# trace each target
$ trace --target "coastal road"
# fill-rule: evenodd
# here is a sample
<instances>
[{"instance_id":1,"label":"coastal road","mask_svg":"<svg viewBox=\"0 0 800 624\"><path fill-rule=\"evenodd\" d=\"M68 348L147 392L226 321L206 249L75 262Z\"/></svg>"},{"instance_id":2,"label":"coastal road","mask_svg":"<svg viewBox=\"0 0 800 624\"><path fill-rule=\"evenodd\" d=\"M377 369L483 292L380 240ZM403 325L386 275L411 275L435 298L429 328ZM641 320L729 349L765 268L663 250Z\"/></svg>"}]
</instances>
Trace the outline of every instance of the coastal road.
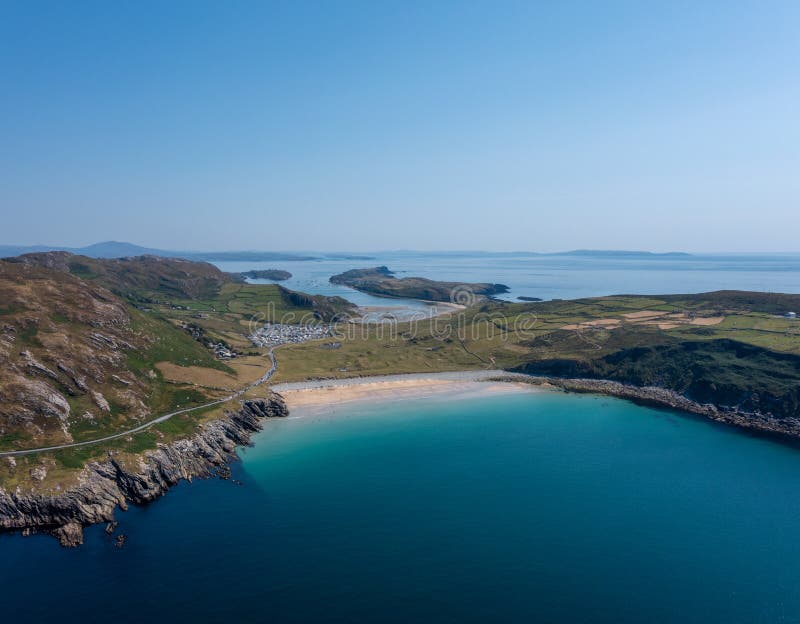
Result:
<instances>
[{"instance_id":1,"label":"coastal road","mask_svg":"<svg viewBox=\"0 0 800 624\"><path fill-rule=\"evenodd\" d=\"M175 416L222 404L242 396L249 390L266 382L277 372L277 362L273 348L268 353L272 365L261 378L228 396L202 405L182 409L159 416L143 424L131 429L111 435L91 440L39 448L7 451L0 452L0 457L13 456L18 456L42 452L81 447L105 442L141 432L156 424L166 421Z\"/></svg>"}]
</instances>

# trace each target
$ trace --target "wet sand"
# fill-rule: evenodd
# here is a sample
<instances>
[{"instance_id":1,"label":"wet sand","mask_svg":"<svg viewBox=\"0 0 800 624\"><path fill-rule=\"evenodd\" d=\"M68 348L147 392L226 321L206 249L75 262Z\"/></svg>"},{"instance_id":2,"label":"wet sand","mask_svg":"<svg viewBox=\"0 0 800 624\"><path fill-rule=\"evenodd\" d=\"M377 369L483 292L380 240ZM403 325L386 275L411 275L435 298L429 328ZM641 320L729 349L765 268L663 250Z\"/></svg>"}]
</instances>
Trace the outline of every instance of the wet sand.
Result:
<instances>
[{"instance_id":1,"label":"wet sand","mask_svg":"<svg viewBox=\"0 0 800 624\"><path fill-rule=\"evenodd\" d=\"M425 320L459 311L465 309L463 305L447 302L438 302L419 300L428 305L424 308L416 308L400 305L374 306L362 306L358 309L361 316L360 322L372 323L389 321L400 322L409 322Z\"/></svg>"}]
</instances>

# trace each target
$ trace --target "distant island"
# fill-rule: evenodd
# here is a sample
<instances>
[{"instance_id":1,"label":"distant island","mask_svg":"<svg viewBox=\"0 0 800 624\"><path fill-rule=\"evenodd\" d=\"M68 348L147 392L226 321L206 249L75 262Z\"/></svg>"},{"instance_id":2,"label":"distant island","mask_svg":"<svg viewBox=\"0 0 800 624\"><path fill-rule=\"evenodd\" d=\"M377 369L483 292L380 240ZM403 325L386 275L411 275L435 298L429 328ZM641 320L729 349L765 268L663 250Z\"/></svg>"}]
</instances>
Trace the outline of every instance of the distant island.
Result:
<instances>
[{"instance_id":1,"label":"distant island","mask_svg":"<svg viewBox=\"0 0 800 624\"><path fill-rule=\"evenodd\" d=\"M508 292L509 288L505 284L482 283L469 283L438 281L420 277L410 277L398 278L385 266L355 269L330 277L330 283L344 285L366 293L388 297L420 299L430 301L464 303L458 300L460 294L469 299L478 298L485 298Z\"/></svg>"},{"instance_id":2,"label":"distant island","mask_svg":"<svg viewBox=\"0 0 800 624\"><path fill-rule=\"evenodd\" d=\"M258 251L207 251L167 250L142 246L126 242L112 241L105 241L82 247L53 246L43 245L0 245L0 257L15 257L23 254L62 251L93 258L117 258L149 255L210 262L231 261L254 262L306 261L327 259L334 260L368 261L375 260L375 256L343 253L320 253L315 255L297 252ZM668 252L662 253L633 250L602 250L581 249L572 251L554 252L517 251L511 252L467 251L413 252L409 251L393 252L400 255L461 256L526 256L533 257L566 256L612 258L664 258L691 257L691 254L680 252Z\"/></svg>"},{"instance_id":3,"label":"distant island","mask_svg":"<svg viewBox=\"0 0 800 624\"><path fill-rule=\"evenodd\" d=\"M330 259L340 260L357 261L369 261L377 259L373 256L363 255L356 255L336 253L328 253L330 254L325 254L325 258Z\"/></svg>"},{"instance_id":4,"label":"distant island","mask_svg":"<svg viewBox=\"0 0 800 624\"><path fill-rule=\"evenodd\" d=\"M426 256L455 258L462 257L466 258L479 256L494 257L528 257L539 258L564 256L587 257L652 258L658 259L665 258L685 257L689 258L695 255L685 252L655 252L639 250L611 250L577 249L572 250L549 252L542 252L527 250L501 251L474 250L428 251L401 250L392 252L394 256L412 257Z\"/></svg>"},{"instance_id":5,"label":"distant island","mask_svg":"<svg viewBox=\"0 0 800 624\"><path fill-rule=\"evenodd\" d=\"M691 254L683 252L667 252L659 253L646 251L612 250L571 250L573 251L551 253L546 255L592 256L597 257L690 257Z\"/></svg>"},{"instance_id":6,"label":"distant island","mask_svg":"<svg viewBox=\"0 0 800 624\"><path fill-rule=\"evenodd\" d=\"M245 278L256 279L263 279L275 281L284 281L289 279L292 277L292 273L284 270L272 269L267 269L263 270L252 270L240 273L241 276Z\"/></svg>"},{"instance_id":7,"label":"distant island","mask_svg":"<svg viewBox=\"0 0 800 624\"><path fill-rule=\"evenodd\" d=\"M517 299L521 301L530 302L537 302L542 301L542 299L537 297L527 296L518 296Z\"/></svg>"}]
</instances>

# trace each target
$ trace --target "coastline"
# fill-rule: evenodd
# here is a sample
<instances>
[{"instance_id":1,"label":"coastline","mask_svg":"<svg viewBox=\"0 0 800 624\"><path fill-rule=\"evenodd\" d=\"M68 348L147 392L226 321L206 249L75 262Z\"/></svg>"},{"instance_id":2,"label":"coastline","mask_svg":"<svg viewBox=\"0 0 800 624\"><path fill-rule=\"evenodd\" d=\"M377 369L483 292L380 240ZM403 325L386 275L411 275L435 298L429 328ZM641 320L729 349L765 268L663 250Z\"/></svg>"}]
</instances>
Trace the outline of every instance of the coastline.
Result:
<instances>
[{"instance_id":1,"label":"coastline","mask_svg":"<svg viewBox=\"0 0 800 624\"><path fill-rule=\"evenodd\" d=\"M596 394L625 399L639 404L671 409L705 418L752 432L797 442L800 437L800 418L777 418L768 413L745 411L730 407L696 402L672 390L651 386L641 387L608 380L538 376L500 370L480 370L434 373L418 373L322 380L277 384L271 388L283 396L290 411L324 410L336 405L359 401L380 400L406 400L467 392L479 392L477 386L484 385L484 394L501 391L500 383L511 387L530 386L543 390Z\"/></svg>"},{"instance_id":2,"label":"coastline","mask_svg":"<svg viewBox=\"0 0 800 624\"><path fill-rule=\"evenodd\" d=\"M261 430L266 419L276 417L301 417L321 412L335 412L337 406L369 401L399 401L487 396L498 393L559 391L612 396L645 405L672 409L759 434L795 442L800 438L800 418L779 419L769 415L692 401L676 392L656 387L641 387L605 380L537 376L501 370L472 370L434 373L417 373L292 382L272 385L267 399L242 400L240 409L206 424L194 435L137 456L120 458L109 453L107 461L89 463L80 471L79 486L57 493L29 493L7 491L0 486L0 532L47 533L57 538L64 547L74 547L83 544L83 527L107 522L110 534L115 529L115 509L126 510L129 504L146 504L164 495L180 481L214 476L229 477L227 464L238 459L236 447L249 445L253 434Z\"/></svg>"},{"instance_id":3,"label":"coastline","mask_svg":"<svg viewBox=\"0 0 800 624\"><path fill-rule=\"evenodd\" d=\"M261 429L266 418L287 416L287 408L279 396L273 395L266 399L244 401L237 412L226 412L226 417L206 423L194 436L165 445L136 457L122 459L110 454L106 461L89 463L81 470L79 486L56 494L25 493L8 491L0 487L0 532L19 532L25 535L37 532L49 533L58 539L63 547L74 547L83 544L83 528L93 524L108 523L107 531L114 532L116 509L126 510L129 504L145 504L159 498L180 481L217 475L227 479L227 464L238 459L236 447L249 445L252 435Z\"/></svg>"}]
</instances>

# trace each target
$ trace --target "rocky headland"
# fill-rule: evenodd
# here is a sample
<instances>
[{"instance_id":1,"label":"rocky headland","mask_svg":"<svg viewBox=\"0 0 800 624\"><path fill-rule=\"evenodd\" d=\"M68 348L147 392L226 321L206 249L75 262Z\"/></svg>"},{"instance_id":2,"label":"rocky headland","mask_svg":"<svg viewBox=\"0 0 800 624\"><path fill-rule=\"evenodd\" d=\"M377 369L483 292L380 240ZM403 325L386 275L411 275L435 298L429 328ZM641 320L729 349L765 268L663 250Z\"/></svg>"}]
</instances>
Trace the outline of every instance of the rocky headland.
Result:
<instances>
[{"instance_id":1,"label":"rocky headland","mask_svg":"<svg viewBox=\"0 0 800 624\"><path fill-rule=\"evenodd\" d=\"M100 523L115 523L116 508L125 510L129 504L145 504L163 495L180 481L227 473L227 464L237 458L236 447L250 444L251 436L261 429L266 418L286 416L288 412L281 396L274 394L268 399L243 401L239 410L225 413L225 417L205 423L195 436L163 445L133 458L120 458L110 452L106 461L89 463L81 472L78 486L57 494L32 494L19 491L8 491L0 486L0 531L20 531L24 534L45 532L57 537L63 546L74 547L83 543L83 527Z\"/></svg>"}]
</instances>

